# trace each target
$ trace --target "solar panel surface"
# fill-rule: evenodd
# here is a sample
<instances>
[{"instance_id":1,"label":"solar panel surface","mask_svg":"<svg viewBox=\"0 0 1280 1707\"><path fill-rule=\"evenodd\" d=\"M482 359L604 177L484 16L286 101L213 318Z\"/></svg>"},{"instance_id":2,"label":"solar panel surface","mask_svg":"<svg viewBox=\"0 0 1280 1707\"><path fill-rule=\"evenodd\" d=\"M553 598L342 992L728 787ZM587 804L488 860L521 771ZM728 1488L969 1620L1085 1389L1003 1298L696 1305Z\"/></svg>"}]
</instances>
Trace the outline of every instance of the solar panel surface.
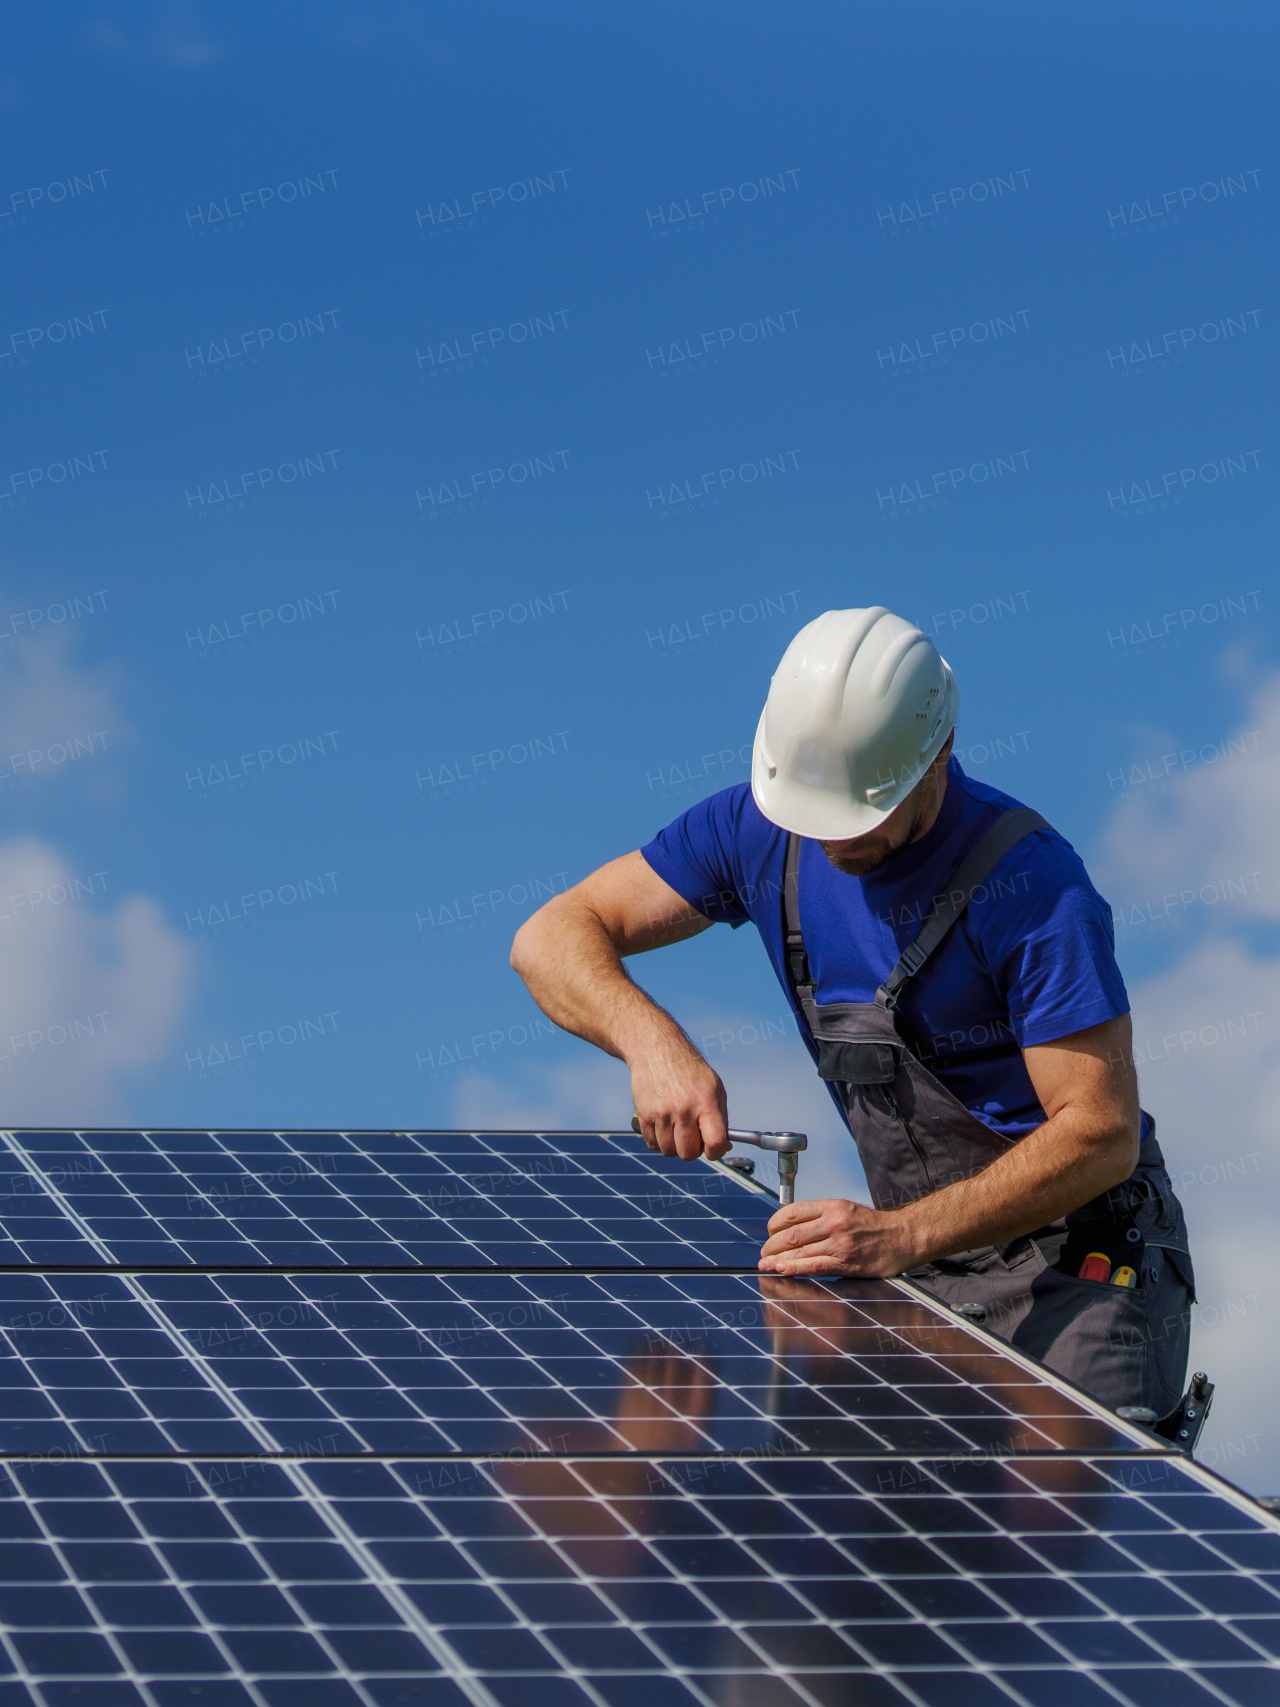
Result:
<instances>
[{"instance_id":1,"label":"solar panel surface","mask_svg":"<svg viewBox=\"0 0 1280 1707\"><path fill-rule=\"evenodd\" d=\"M0 1262L236 1265L709 1266L754 1266L764 1220L758 1202L719 1169L656 1170L641 1144L594 1134L163 1132L17 1131L4 1136L11 1157L0 1217Z\"/></svg>"},{"instance_id":2,"label":"solar panel surface","mask_svg":"<svg viewBox=\"0 0 1280 1707\"><path fill-rule=\"evenodd\" d=\"M1246 1498L898 1282L796 1282L722 1270L753 1266L771 1202L720 1169L653 1158L630 1134L28 1133L10 1134L0 1369L0 1706L432 1703L862 1707L1261 1705L1280 1701L1280 1524ZM588 1206L584 1223L544 1210L556 1197Z\"/></svg>"}]
</instances>

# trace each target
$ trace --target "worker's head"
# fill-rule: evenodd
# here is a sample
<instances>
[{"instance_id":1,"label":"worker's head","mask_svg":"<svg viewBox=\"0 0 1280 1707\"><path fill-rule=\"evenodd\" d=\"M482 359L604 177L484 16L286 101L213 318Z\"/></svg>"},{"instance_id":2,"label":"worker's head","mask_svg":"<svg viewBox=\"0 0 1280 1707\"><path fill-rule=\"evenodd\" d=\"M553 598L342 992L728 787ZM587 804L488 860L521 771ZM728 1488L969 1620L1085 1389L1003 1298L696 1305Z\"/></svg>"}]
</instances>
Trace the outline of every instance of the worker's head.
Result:
<instances>
[{"instance_id":1,"label":"worker's head","mask_svg":"<svg viewBox=\"0 0 1280 1707\"><path fill-rule=\"evenodd\" d=\"M881 605L868 608L827 612L805 626L788 646L773 678L756 735L752 769L752 793L763 815L784 829L822 842L839 868L861 876L910 840L931 795L931 767L944 768L959 707L954 675L925 634Z\"/></svg>"}]
</instances>

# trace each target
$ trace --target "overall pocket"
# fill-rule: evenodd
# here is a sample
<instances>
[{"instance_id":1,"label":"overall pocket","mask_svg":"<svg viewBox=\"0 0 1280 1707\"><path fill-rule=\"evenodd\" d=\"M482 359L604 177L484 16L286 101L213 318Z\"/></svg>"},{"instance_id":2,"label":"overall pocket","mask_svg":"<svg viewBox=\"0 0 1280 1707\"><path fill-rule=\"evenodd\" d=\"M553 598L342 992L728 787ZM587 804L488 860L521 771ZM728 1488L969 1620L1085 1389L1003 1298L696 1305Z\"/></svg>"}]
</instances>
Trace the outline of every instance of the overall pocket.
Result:
<instances>
[{"instance_id":1,"label":"overall pocket","mask_svg":"<svg viewBox=\"0 0 1280 1707\"><path fill-rule=\"evenodd\" d=\"M892 1044L819 1039L819 1076L827 1081L855 1086L892 1083L897 1073L897 1052Z\"/></svg>"},{"instance_id":2,"label":"overall pocket","mask_svg":"<svg viewBox=\"0 0 1280 1707\"><path fill-rule=\"evenodd\" d=\"M1141 1229L1127 1216L1106 1216L1078 1223L1068 1222L1066 1237L1053 1267L1057 1273L1084 1286L1110 1286L1117 1271L1127 1267L1134 1271L1136 1285L1140 1288L1142 1283L1146 1242ZM1105 1257L1110 1269L1104 1279L1084 1277L1081 1272L1088 1259L1095 1256Z\"/></svg>"},{"instance_id":3,"label":"overall pocket","mask_svg":"<svg viewBox=\"0 0 1280 1707\"><path fill-rule=\"evenodd\" d=\"M1153 1347L1150 1320L1151 1290L1129 1288L1067 1276L1059 1268L1045 1268L1031 1283L1031 1307L1010 1338L1012 1344L1083 1387L1110 1410L1124 1404L1147 1405L1155 1399L1164 1406L1163 1381L1152 1379Z\"/></svg>"}]
</instances>

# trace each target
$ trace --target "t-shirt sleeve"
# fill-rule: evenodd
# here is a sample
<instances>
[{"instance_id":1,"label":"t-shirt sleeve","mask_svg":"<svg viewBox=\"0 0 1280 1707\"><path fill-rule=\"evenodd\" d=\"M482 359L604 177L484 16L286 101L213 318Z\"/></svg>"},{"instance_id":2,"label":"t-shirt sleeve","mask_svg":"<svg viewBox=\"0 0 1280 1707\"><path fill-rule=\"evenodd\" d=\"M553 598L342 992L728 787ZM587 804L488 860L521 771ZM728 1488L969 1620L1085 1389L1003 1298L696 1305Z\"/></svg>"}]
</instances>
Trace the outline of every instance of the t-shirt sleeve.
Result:
<instances>
[{"instance_id":1,"label":"t-shirt sleeve","mask_svg":"<svg viewBox=\"0 0 1280 1707\"><path fill-rule=\"evenodd\" d=\"M706 798L670 824L640 850L649 866L690 904L714 922L728 922L735 928L749 921L750 915L741 891L740 862L742 853L737 833L744 814L743 794L750 800L749 785L741 785Z\"/></svg>"},{"instance_id":2,"label":"t-shirt sleeve","mask_svg":"<svg viewBox=\"0 0 1280 1707\"><path fill-rule=\"evenodd\" d=\"M1111 909L1094 888L1080 859L1065 841L1038 837L1021 858L1016 850L987 882L992 895L979 927L979 938L996 984L1007 1000L1011 1027L1021 1047L1048 1043L1129 1012L1130 1003L1115 956Z\"/></svg>"}]
</instances>

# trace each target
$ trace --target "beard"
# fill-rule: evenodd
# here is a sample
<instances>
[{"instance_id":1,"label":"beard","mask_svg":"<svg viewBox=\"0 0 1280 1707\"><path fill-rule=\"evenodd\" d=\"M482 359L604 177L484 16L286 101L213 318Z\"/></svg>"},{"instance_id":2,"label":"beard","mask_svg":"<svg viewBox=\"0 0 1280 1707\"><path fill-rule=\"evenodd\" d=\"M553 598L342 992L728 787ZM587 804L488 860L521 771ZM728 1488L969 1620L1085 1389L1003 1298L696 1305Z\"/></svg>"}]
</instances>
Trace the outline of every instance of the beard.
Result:
<instances>
[{"instance_id":1,"label":"beard","mask_svg":"<svg viewBox=\"0 0 1280 1707\"><path fill-rule=\"evenodd\" d=\"M914 837L922 816L923 802L918 799L914 803L908 819L900 826L896 827L892 837L882 832L872 832L864 845L854 853L836 854L831 848L841 844L820 842L825 856L834 869L846 875L862 877L872 874L891 861Z\"/></svg>"},{"instance_id":2,"label":"beard","mask_svg":"<svg viewBox=\"0 0 1280 1707\"><path fill-rule=\"evenodd\" d=\"M894 857L898 849L885 842L874 844L854 857L839 856L829 851L824 844L823 851L832 867L843 874L859 877L869 875L882 867Z\"/></svg>"}]
</instances>

